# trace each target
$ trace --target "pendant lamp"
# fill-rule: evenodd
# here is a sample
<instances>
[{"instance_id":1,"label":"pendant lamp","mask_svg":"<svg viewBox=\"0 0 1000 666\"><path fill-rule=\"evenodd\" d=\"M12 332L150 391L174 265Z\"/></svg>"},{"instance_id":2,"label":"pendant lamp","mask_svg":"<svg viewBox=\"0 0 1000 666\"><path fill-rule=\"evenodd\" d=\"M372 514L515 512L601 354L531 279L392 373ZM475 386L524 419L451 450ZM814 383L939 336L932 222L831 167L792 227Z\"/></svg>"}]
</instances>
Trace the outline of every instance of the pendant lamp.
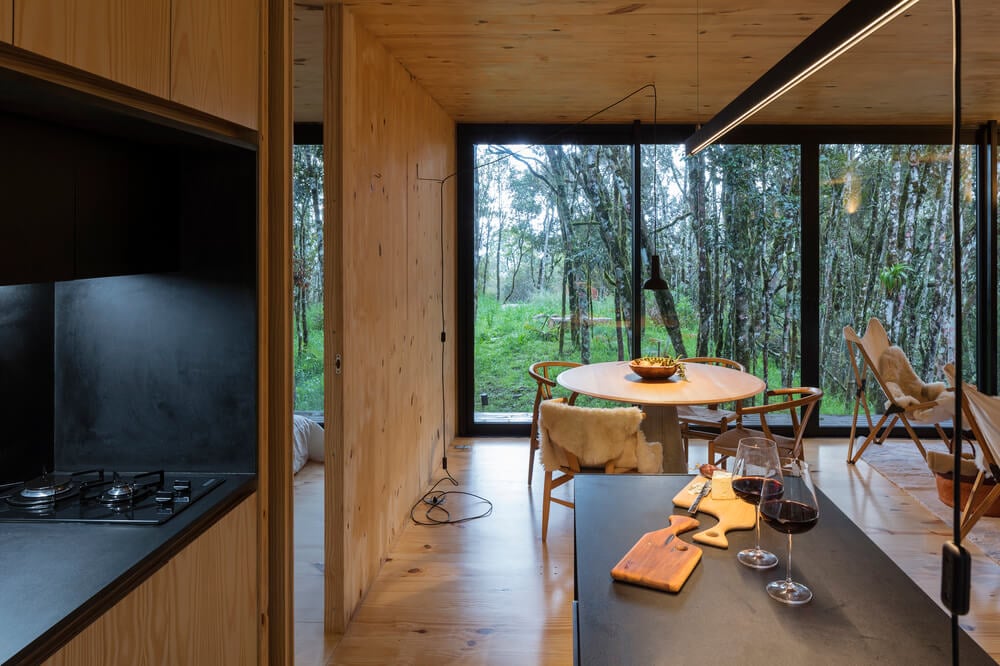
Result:
<instances>
[{"instance_id":1,"label":"pendant lamp","mask_svg":"<svg viewBox=\"0 0 1000 666\"><path fill-rule=\"evenodd\" d=\"M653 144L653 180L652 184L653 190L653 247L654 253L651 258L650 277L643 284L642 289L647 290L668 290L668 285L662 276L660 258L657 252L658 226L656 222L657 208L657 151L656 134L657 112L657 99L655 85L653 89L654 99L653 128L652 136Z\"/></svg>"},{"instance_id":2,"label":"pendant lamp","mask_svg":"<svg viewBox=\"0 0 1000 666\"><path fill-rule=\"evenodd\" d=\"M662 277L661 270L660 258L658 254L654 254L651 259L651 264L650 277L644 283L642 288L646 290L664 290L669 287Z\"/></svg>"}]
</instances>

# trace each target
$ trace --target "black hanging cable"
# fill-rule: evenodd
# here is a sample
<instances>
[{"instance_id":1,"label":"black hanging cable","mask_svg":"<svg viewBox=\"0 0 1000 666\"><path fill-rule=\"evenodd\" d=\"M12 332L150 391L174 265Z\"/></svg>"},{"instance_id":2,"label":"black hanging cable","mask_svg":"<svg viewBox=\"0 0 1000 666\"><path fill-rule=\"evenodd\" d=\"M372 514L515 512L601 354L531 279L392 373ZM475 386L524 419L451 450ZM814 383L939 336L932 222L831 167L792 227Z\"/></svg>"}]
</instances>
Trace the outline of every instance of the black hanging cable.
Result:
<instances>
[{"instance_id":1,"label":"black hanging cable","mask_svg":"<svg viewBox=\"0 0 1000 666\"><path fill-rule=\"evenodd\" d=\"M440 283L440 378L441 410L440 433L442 444L442 468L446 476L440 479L411 507L410 516L414 524L431 525L456 524L488 516L492 513L493 503L478 495L462 491L446 491L438 490L439 485L447 481L453 486L458 486L460 482L448 471L446 429L447 417L446 394L446 366L445 359L447 338L446 333L445 295L446 291L445 268L444 213L444 184L455 176L457 172L448 175L441 179L420 177L418 163L417 168L417 181L437 182L439 189L439 261ZM480 514L452 518L451 513L443 505L448 495L472 497L487 505ZM423 503L426 507L423 519L417 517L417 507Z\"/></svg>"},{"instance_id":2,"label":"black hanging cable","mask_svg":"<svg viewBox=\"0 0 1000 666\"><path fill-rule=\"evenodd\" d=\"M952 0L952 53L953 73L952 152L952 201L954 296L955 402L953 424L953 542L945 544L942 573L942 596L951 613L952 663L957 666L960 662L959 649L960 628L958 616L968 612L969 596L970 562L968 554L961 544L961 493L963 372L962 272L961 223L961 199L960 195L961 177L960 139L961 127L961 60L962 42L960 1Z\"/></svg>"},{"instance_id":3,"label":"black hanging cable","mask_svg":"<svg viewBox=\"0 0 1000 666\"><path fill-rule=\"evenodd\" d=\"M955 413L953 421L954 480L953 535L954 542L959 544L961 535L960 524L961 516L960 487L958 481L961 463L961 430L962 414L961 405L963 376L962 349L962 280L960 174L961 72L960 54L961 38L959 0L952 0L953 111L952 134L952 205L954 292L955 378Z\"/></svg>"},{"instance_id":4,"label":"black hanging cable","mask_svg":"<svg viewBox=\"0 0 1000 666\"><path fill-rule=\"evenodd\" d=\"M446 416L446 378L445 355L446 349L445 278L444 201L444 184L457 175L457 170L439 179L420 176L418 163L417 168L417 181L436 182L439 186L439 243L441 352L440 365L441 411L442 468L446 476L438 480L411 508L410 515L413 522L419 525L430 525L453 524L489 516L493 510L493 504L487 499L475 494L461 491L443 491L436 488L446 480L456 487L459 483L450 472L447 465ZM581 125L624 102L647 88L652 88L654 99L654 132L657 98L655 85L649 82L583 119L558 130L537 143L526 146L523 150L533 146L546 144L573 128ZM487 508L479 514L452 519L450 512L442 506L448 495L460 495L474 498L486 504ZM473 166L473 171L499 162L521 153L516 151ZM423 520L417 519L416 510L422 504L427 506Z\"/></svg>"}]
</instances>

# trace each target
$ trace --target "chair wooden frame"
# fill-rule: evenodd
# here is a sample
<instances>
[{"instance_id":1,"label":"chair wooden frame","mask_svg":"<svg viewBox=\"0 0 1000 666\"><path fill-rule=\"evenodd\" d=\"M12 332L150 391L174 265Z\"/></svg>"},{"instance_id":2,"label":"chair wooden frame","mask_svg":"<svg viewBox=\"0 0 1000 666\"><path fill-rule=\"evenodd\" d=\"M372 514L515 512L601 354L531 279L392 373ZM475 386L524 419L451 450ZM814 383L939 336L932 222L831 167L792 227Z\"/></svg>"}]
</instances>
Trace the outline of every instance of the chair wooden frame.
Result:
<instances>
[{"instance_id":1,"label":"chair wooden frame","mask_svg":"<svg viewBox=\"0 0 1000 666\"><path fill-rule=\"evenodd\" d=\"M854 465L871 443L883 444L888 438L897 422L901 423L925 460L927 456L926 449L910 422L910 417L916 412L934 407L938 402L934 401L904 406L897 404L878 368L877 360L872 358L872 343L866 339L871 335L884 339L886 348L891 344L883 326L877 318L871 318L864 336L859 336L851 326L844 326L844 336L856 384L856 389L847 461ZM890 405L874 425L865 391L869 374L873 377ZM855 453L858 414L861 407L864 411L869 425L869 434ZM937 433L948 449L952 450L952 440L938 422L934 424Z\"/></svg>"},{"instance_id":2,"label":"chair wooden frame","mask_svg":"<svg viewBox=\"0 0 1000 666\"><path fill-rule=\"evenodd\" d=\"M546 543L551 503L556 503L569 508L575 510L575 503L571 500L552 496L552 491L572 480L576 474L587 473L597 473L614 474L636 472L637 468L621 468L617 467L614 460L607 461L601 466L591 466L583 467L580 463L578 456L549 438L549 445L558 450L566 457L567 465L562 465L557 469L546 469L545 474L542 511L542 530L541 541ZM592 412L599 411L618 412L637 408L620 407L622 408L594 409L584 410ZM640 423L645 417L645 413L640 412ZM568 402L561 398L552 398L557 401ZM637 433L642 431L637 427Z\"/></svg>"},{"instance_id":3,"label":"chair wooden frame","mask_svg":"<svg viewBox=\"0 0 1000 666\"><path fill-rule=\"evenodd\" d=\"M572 480L575 475L583 472L578 459L573 453L562 449L568 460L568 465L558 468L559 476L553 477L554 471L546 470L544 486L542 516L542 542L546 542L550 507L553 502L575 510L575 503L570 500L552 496L552 491ZM607 474L616 474L616 467L612 460L605 464L603 471Z\"/></svg>"},{"instance_id":4,"label":"chair wooden frame","mask_svg":"<svg viewBox=\"0 0 1000 666\"><path fill-rule=\"evenodd\" d=\"M709 443L708 458L710 463L716 464L735 454L739 440L745 437L763 436L776 441L780 455L804 459L803 440L805 433L805 425L823 397L823 390L813 387L790 387L770 390L765 393L766 399L777 398L778 402L772 402L757 406L745 407L737 404L737 421L735 427L731 428ZM785 411L789 412L793 434L792 438L774 434L767 422L767 415ZM760 431L743 427L743 419L754 414L760 418Z\"/></svg>"},{"instance_id":5,"label":"chair wooden frame","mask_svg":"<svg viewBox=\"0 0 1000 666\"><path fill-rule=\"evenodd\" d=\"M539 447L539 434L538 425L540 404L545 400L553 399L554 395L552 389L557 386L556 380L550 376L551 370L555 368L565 369L579 367L580 363L568 361L541 361L533 364L529 367L529 375L536 383L536 391L534 401L529 439L528 486L532 484L535 455ZM571 393L567 400L568 404L574 404L579 394Z\"/></svg>"},{"instance_id":6,"label":"chair wooden frame","mask_svg":"<svg viewBox=\"0 0 1000 666\"><path fill-rule=\"evenodd\" d=\"M975 441L979 445L983 460L994 480L1000 480L1000 451L996 447L1000 446L1000 425L991 416L991 409L1000 415L1000 398L980 393L976 387L967 383L963 383L962 413ZM977 503L975 499L986 478L986 470L980 469L973 483L961 515L960 524L960 536L964 539L974 526L1000 497L1000 482L996 483L984 497ZM946 366L946 374L953 377L953 370L950 374Z\"/></svg>"},{"instance_id":7,"label":"chair wooden frame","mask_svg":"<svg viewBox=\"0 0 1000 666\"><path fill-rule=\"evenodd\" d=\"M720 405L725 403L712 403L703 405L677 405L677 410L683 446L685 460L689 459L689 439L697 439L711 441L726 431L731 423L735 422L738 414L733 410L721 409ZM730 359L719 357L693 357L683 359L684 363L698 363L721 366L744 372L746 371L745 366L738 362ZM742 401L737 401L733 404L740 405Z\"/></svg>"}]
</instances>

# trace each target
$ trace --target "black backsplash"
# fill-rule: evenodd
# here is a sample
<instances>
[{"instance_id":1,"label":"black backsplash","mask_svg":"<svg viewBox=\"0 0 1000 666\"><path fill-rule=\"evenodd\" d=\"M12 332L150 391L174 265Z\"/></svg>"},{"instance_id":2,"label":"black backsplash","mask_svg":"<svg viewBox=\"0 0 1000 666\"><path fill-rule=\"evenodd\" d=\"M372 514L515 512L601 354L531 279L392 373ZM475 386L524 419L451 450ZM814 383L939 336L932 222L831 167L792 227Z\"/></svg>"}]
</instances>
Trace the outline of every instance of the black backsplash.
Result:
<instances>
[{"instance_id":1,"label":"black backsplash","mask_svg":"<svg viewBox=\"0 0 1000 666\"><path fill-rule=\"evenodd\" d=\"M53 430L54 426L53 403L53 324L54 286L50 283L18 286L0 286L0 432L0 483L24 479L40 474L42 466L50 470L53 465Z\"/></svg>"},{"instance_id":2,"label":"black backsplash","mask_svg":"<svg viewBox=\"0 0 1000 666\"><path fill-rule=\"evenodd\" d=\"M133 470L166 468L173 470L217 472L247 472L256 469L256 307L254 289L234 283L219 283L173 275L139 275L67 282L56 285L55 396L55 457L61 467L71 469L99 466Z\"/></svg>"}]
</instances>

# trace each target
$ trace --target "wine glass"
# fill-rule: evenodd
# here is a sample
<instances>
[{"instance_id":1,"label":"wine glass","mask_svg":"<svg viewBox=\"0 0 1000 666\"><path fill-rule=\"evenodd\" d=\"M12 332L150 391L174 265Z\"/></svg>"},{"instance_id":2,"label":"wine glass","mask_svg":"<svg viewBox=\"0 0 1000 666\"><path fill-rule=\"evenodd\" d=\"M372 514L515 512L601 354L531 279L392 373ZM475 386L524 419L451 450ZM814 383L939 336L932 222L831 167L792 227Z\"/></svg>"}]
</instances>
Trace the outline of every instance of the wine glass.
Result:
<instances>
[{"instance_id":1,"label":"wine glass","mask_svg":"<svg viewBox=\"0 0 1000 666\"><path fill-rule=\"evenodd\" d=\"M756 539L754 547L740 551L737 555L738 561L749 567L757 569L768 569L776 566L778 562L777 556L770 552L760 548L760 506L762 501L781 497L783 484L780 463L775 441L760 437L748 437L739 440L732 471L732 489L739 498L755 506L755 527Z\"/></svg>"},{"instance_id":2,"label":"wine glass","mask_svg":"<svg viewBox=\"0 0 1000 666\"><path fill-rule=\"evenodd\" d=\"M805 585L792 581L791 572L792 535L810 530L818 522L819 508L808 464L804 461L792 458L782 460L784 491L782 497L765 499L760 505L760 513L767 524L778 531L788 534L788 555L785 579L772 582L766 586L767 593L774 599L785 604L797 605L806 603L812 599L813 593Z\"/></svg>"}]
</instances>

